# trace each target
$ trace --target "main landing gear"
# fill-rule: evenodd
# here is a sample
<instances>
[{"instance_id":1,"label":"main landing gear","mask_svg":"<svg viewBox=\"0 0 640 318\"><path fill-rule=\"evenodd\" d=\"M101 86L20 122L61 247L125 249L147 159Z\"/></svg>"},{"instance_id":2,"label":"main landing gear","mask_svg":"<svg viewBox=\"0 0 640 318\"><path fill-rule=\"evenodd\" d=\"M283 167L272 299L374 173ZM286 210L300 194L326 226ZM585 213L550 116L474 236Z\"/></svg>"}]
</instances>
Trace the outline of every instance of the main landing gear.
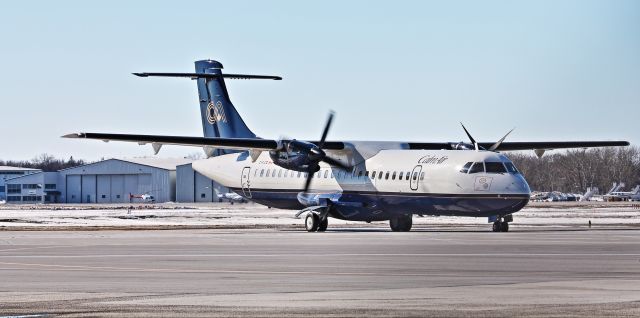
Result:
<instances>
[{"instance_id":1,"label":"main landing gear","mask_svg":"<svg viewBox=\"0 0 640 318\"><path fill-rule=\"evenodd\" d=\"M509 222L513 222L513 218L512 215L506 215L503 217L494 217L489 219L490 222L493 221L492 231L495 232L508 232L509 230Z\"/></svg>"},{"instance_id":2,"label":"main landing gear","mask_svg":"<svg viewBox=\"0 0 640 318\"><path fill-rule=\"evenodd\" d=\"M323 232L327 230L328 224L328 218L326 215L322 216L317 213L313 212L308 212L305 218L305 227L308 232Z\"/></svg>"},{"instance_id":3,"label":"main landing gear","mask_svg":"<svg viewBox=\"0 0 640 318\"><path fill-rule=\"evenodd\" d=\"M397 232L407 232L411 230L412 224L412 215L410 214L408 215L403 215L394 217L390 219L390 227L392 231Z\"/></svg>"}]
</instances>

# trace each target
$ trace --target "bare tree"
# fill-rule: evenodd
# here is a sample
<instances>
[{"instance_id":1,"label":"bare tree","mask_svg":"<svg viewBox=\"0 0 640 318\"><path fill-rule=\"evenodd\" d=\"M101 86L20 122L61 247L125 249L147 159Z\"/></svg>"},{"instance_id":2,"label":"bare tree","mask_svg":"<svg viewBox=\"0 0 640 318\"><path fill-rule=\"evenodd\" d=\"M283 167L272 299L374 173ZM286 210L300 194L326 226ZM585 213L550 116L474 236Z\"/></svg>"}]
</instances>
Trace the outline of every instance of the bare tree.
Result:
<instances>
[{"instance_id":1,"label":"bare tree","mask_svg":"<svg viewBox=\"0 0 640 318\"><path fill-rule=\"evenodd\" d=\"M546 154L540 159L533 155L521 153L507 154L524 175L531 186L532 190L545 191L582 192L589 187L596 187L605 192L613 182L624 182L630 187L640 183L640 149L633 147L606 148L570 150L558 153Z\"/></svg>"}]
</instances>

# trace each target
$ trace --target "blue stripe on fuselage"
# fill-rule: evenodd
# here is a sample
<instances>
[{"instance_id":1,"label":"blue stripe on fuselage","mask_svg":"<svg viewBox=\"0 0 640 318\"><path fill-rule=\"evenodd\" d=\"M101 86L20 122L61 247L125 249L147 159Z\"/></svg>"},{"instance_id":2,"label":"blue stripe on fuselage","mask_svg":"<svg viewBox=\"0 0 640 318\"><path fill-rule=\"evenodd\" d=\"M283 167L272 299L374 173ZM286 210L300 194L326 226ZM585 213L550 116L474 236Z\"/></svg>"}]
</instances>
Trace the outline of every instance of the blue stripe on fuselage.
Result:
<instances>
[{"instance_id":1,"label":"blue stripe on fuselage","mask_svg":"<svg viewBox=\"0 0 640 318\"><path fill-rule=\"evenodd\" d=\"M529 196L525 194L520 195L506 194L462 194L408 193L387 193L359 191L343 191L339 202L352 202L363 203L364 207L344 206L339 204L333 205L332 216L337 218L358 221L374 221L387 220L395 215L409 213L413 214L436 215L480 217L509 214L520 210L529 202ZM298 210L305 208L296 198L300 190L272 189L251 189L251 200L257 203L277 208ZM231 189L241 195L245 196L241 189Z\"/></svg>"}]
</instances>

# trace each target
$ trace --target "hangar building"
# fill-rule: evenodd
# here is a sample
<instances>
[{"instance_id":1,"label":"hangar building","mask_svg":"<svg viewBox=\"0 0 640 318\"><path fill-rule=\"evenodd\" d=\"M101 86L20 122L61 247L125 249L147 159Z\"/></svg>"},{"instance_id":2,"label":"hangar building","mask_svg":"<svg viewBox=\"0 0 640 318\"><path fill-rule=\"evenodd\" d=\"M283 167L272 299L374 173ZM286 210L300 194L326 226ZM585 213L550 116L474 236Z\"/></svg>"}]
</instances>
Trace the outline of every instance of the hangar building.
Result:
<instances>
[{"instance_id":1,"label":"hangar building","mask_svg":"<svg viewBox=\"0 0 640 318\"><path fill-rule=\"evenodd\" d=\"M229 192L229 190L203 175L192 169L192 164L190 163L177 166L176 193L176 202L217 202L221 199L217 195Z\"/></svg>"},{"instance_id":2,"label":"hangar building","mask_svg":"<svg viewBox=\"0 0 640 318\"><path fill-rule=\"evenodd\" d=\"M16 190L12 193L7 193L7 202L18 203L126 203L130 202L130 195L137 195L148 194L154 196L156 202L176 201L176 166L191 163L191 159L134 158L132 159L110 159L54 172L39 172L6 180L7 187Z\"/></svg>"},{"instance_id":3,"label":"hangar building","mask_svg":"<svg viewBox=\"0 0 640 318\"><path fill-rule=\"evenodd\" d=\"M14 194L20 192L21 189L15 189L13 186L10 191L6 189L6 180L22 176L29 174L40 172L42 170L36 169L27 168L8 166L0 166L0 200L7 200L7 192L14 193Z\"/></svg>"}]
</instances>

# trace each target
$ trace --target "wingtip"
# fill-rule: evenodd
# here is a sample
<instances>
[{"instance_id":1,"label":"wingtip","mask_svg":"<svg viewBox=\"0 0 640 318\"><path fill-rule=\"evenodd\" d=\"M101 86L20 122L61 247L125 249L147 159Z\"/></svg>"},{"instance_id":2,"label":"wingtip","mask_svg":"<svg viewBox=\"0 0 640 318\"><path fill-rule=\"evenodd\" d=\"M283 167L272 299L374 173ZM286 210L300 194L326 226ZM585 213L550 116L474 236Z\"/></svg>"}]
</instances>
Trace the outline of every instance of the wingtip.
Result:
<instances>
[{"instance_id":1,"label":"wingtip","mask_svg":"<svg viewBox=\"0 0 640 318\"><path fill-rule=\"evenodd\" d=\"M146 73L131 73L134 75L140 77L148 77L148 74Z\"/></svg>"},{"instance_id":2,"label":"wingtip","mask_svg":"<svg viewBox=\"0 0 640 318\"><path fill-rule=\"evenodd\" d=\"M63 138L80 138L84 136L84 134L82 133L69 133L71 134L66 134L60 137Z\"/></svg>"}]
</instances>

